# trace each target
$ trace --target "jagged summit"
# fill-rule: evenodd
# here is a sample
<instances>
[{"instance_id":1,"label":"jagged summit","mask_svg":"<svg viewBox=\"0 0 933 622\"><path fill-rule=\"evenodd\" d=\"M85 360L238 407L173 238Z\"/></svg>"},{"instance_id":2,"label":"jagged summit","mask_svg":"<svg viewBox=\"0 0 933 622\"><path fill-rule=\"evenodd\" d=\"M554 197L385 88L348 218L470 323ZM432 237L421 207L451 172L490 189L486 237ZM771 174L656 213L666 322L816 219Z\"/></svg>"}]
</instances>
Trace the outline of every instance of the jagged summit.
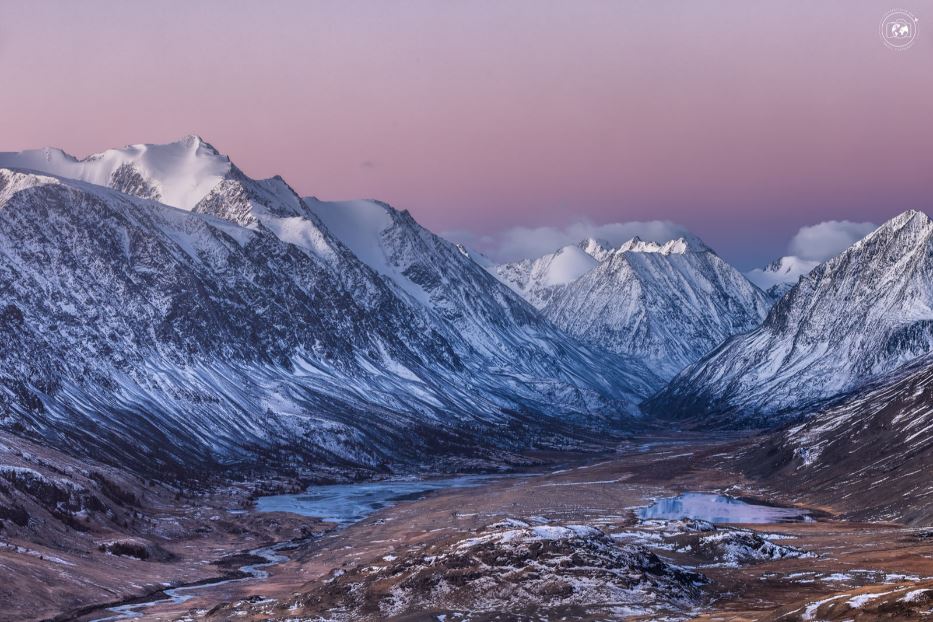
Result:
<instances>
[{"instance_id":1,"label":"jagged summit","mask_svg":"<svg viewBox=\"0 0 933 622\"><path fill-rule=\"evenodd\" d=\"M692 235L684 235L662 242L646 240L637 235L615 247L603 240L590 237L579 242L577 246L600 261L615 253L636 252L640 253L681 254L689 252L714 252L699 238Z\"/></svg>"},{"instance_id":2,"label":"jagged summit","mask_svg":"<svg viewBox=\"0 0 933 622\"><path fill-rule=\"evenodd\" d=\"M891 244L908 246L926 240L933 229L933 222L926 213L916 210L908 210L888 220L844 252L828 262L832 262L839 258L852 252L856 252L862 249L877 249Z\"/></svg>"},{"instance_id":3,"label":"jagged summit","mask_svg":"<svg viewBox=\"0 0 933 622\"><path fill-rule=\"evenodd\" d=\"M279 175L260 180L250 178L226 156L198 135L190 134L170 143L162 144L136 144L104 151L79 160L59 150L49 149L0 154L0 165L35 170L111 188L133 196L156 200L169 206L222 218L242 226L254 228L262 225L273 231L284 241L294 244L331 261L339 252L337 242L325 232L298 194Z\"/></svg>"},{"instance_id":4,"label":"jagged summit","mask_svg":"<svg viewBox=\"0 0 933 622\"><path fill-rule=\"evenodd\" d=\"M880 226L878 230L891 229L896 229L913 222L919 226L925 227L930 225L931 221L930 217L925 212L918 210L910 209L892 218L888 221ZM874 234L869 234L869 237Z\"/></svg>"},{"instance_id":5,"label":"jagged summit","mask_svg":"<svg viewBox=\"0 0 933 622\"><path fill-rule=\"evenodd\" d=\"M663 243L642 240L640 237L636 236L623 244L614 252L619 253L633 252L631 253L659 253L664 255L677 254L684 254L688 252L704 252L709 249L697 239L688 240L684 237L679 237Z\"/></svg>"},{"instance_id":6,"label":"jagged summit","mask_svg":"<svg viewBox=\"0 0 933 622\"><path fill-rule=\"evenodd\" d=\"M590 237L585 239L578 243L578 247L589 255L593 257L598 261L604 260L613 250L611 246L607 241Z\"/></svg>"}]
</instances>

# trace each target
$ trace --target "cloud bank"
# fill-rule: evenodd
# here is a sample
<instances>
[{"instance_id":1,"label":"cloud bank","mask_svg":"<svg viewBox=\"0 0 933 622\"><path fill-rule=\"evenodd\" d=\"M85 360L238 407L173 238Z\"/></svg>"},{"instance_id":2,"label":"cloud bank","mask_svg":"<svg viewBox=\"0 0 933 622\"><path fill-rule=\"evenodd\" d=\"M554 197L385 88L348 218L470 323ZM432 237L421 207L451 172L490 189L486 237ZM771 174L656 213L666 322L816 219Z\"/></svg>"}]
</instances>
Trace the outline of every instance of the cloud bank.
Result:
<instances>
[{"instance_id":1,"label":"cloud bank","mask_svg":"<svg viewBox=\"0 0 933 622\"><path fill-rule=\"evenodd\" d=\"M876 225L870 222L834 221L823 222L813 225L801 227L789 242L787 254L766 269L758 268L745 273L746 277L761 288L766 290L774 286L783 284L792 285L822 262L838 254L875 229Z\"/></svg>"},{"instance_id":2,"label":"cloud bank","mask_svg":"<svg viewBox=\"0 0 933 622\"><path fill-rule=\"evenodd\" d=\"M788 253L801 259L821 262L838 254L878 227L870 222L839 221L833 220L819 223L814 225L801 227L791 240L788 246Z\"/></svg>"},{"instance_id":3,"label":"cloud bank","mask_svg":"<svg viewBox=\"0 0 933 622\"><path fill-rule=\"evenodd\" d=\"M543 256L569 244L575 244L589 237L603 240L613 246L618 246L635 236L648 240L662 242L679 237L692 235L686 227L668 220L633 221L598 224L585 220L579 220L565 226L515 227L487 235L478 235L468 231L449 231L442 234L446 238L479 251L495 262L502 263ZM786 257L805 273L812 267L841 252L876 228L874 223L830 220L800 228L787 244Z\"/></svg>"}]
</instances>

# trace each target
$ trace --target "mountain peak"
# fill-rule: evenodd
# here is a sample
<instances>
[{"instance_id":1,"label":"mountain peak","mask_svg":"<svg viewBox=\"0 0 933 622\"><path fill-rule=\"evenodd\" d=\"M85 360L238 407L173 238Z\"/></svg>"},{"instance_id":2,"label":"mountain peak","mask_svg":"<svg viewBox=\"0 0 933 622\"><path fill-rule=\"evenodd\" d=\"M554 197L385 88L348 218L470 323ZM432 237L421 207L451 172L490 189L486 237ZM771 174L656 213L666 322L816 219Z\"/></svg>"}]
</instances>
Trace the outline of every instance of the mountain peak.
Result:
<instances>
[{"instance_id":1,"label":"mountain peak","mask_svg":"<svg viewBox=\"0 0 933 622\"><path fill-rule=\"evenodd\" d=\"M616 249L616 253L659 253L665 255L679 254L681 255L690 252L703 252L709 250L705 245L696 238L679 237L663 243L642 240L638 235L633 237Z\"/></svg>"},{"instance_id":2,"label":"mountain peak","mask_svg":"<svg viewBox=\"0 0 933 622\"><path fill-rule=\"evenodd\" d=\"M910 209L898 215L881 225L880 229L888 228L889 229L898 229L908 224L912 224L924 227L931 225L933 223L927 214L921 211Z\"/></svg>"},{"instance_id":3,"label":"mountain peak","mask_svg":"<svg viewBox=\"0 0 933 622\"><path fill-rule=\"evenodd\" d=\"M887 263L889 259L897 260L899 256L920 244L927 244L933 236L933 221L924 212L916 210L908 210L888 220L866 236L826 263L834 265L842 260L841 258L857 254L882 252L884 259L883 263ZM892 251L885 250L890 247Z\"/></svg>"},{"instance_id":4,"label":"mountain peak","mask_svg":"<svg viewBox=\"0 0 933 622\"><path fill-rule=\"evenodd\" d=\"M0 200L18 191L37 186L49 184L58 184L61 182L57 178L49 177L38 173L8 168L0 167Z\"/></svg>"},{"instance_id":5,"label":"mountain peak","mask_svg":"<svg viewBox=\"0 0 933 622\"><path fill-rule=\"evenodd\" d=\"M784 256L774 260L763 269L757 268L745 273L746 278L768 294L773 300L777 300L799 281L800 277L808 274L821 262L814 260L809 260L790 255L792 256Z\"/></svg>"},{"instance_id":6,"label":"mountain peak","mask_svg":"<svg viewBox=\"0 0 933 622\"><path fill-rule=\"evenodd\" d=\"M563 283L563 287L539 296L539 308L559 327L576 337L618 354L639 356L649 361L653 372L664 378L669 378L727 338L755 327L761 322L767 310L765 297L734 268L688 235L661 243L645 240L636 236L610 252L607 258ZM533 274L527 279L544 286L551 285L540 275ZM550 273L559 260L565 260L563 251L552 256ZM520 283L522 291L535 290ZM578 247L569 247L585 256Z\"/></svg>"},{"instance_id":7,"label":"mountain peak","mask_svg":"<svg viewBox=\"0 0 933 622\"><path fill-rule=\"evenodd\" d=\"M587 254L599 261L606 259L611 253L611 246L606 240L589 237L577 243L577 247L584 251Z\"/></svg>"},{"instance_id":8,"label":"mountain peak","mask_svg":"<svg viewBox=\"0 0 933 622\"><path fill-rule=\"evenodd\" d=\"M202 151L203 155L221 156L222 154L210 143L204 140L200 135L194 134L189 134L176 141L176 144L182 144L187 148L195 152Z\"/></svg>"},{"instance_id":9,"label":"mountain peak","mask_svg":"<svg viewBox=\"0 0 933 622\"><path fill-rule=\"evenodd\" d=\"M190 210L220 182L231 173L233 166L229 159L197 135L188 135L174 142L165 144L136 144L107 150L78 159L59 149L51 148L18 152L0 153L0 166L27 169L107 187L138 196L157 200L173 207Z\"/></svg>"}]
</instances>

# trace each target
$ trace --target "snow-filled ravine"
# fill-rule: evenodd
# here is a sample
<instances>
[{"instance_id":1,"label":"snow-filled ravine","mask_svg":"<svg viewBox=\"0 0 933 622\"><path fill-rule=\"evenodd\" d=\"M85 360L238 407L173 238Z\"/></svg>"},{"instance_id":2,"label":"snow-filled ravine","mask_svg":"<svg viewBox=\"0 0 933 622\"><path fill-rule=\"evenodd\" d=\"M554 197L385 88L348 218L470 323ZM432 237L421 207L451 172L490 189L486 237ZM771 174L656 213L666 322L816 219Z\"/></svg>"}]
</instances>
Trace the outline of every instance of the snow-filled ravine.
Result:
<instances>
[{"instance_id":1,"label":"snow-filled ravine","mask_svg":"<svg viewBox=\"0 0 933 622\"><path fill-rule=\"evenodd\" d=\"M689 492L673 497L662 498L638 511L639 517L643 519L662 519L675 520L685 518L707 521L715 524L732 523L764 524L806 520L810 517L807 511L799 509L754 504L729 496L711 493Z\"/></svg>"}]
</instances>

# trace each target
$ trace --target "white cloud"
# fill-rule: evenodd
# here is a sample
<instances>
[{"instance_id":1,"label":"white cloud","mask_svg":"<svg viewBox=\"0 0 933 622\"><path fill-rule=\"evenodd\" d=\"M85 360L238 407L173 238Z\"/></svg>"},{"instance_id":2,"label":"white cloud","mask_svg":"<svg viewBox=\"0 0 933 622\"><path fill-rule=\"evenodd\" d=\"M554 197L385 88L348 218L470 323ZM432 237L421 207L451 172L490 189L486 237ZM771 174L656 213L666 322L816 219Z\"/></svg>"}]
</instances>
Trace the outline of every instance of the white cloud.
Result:
<instances>
[{"instance_id":1,"label":"white cloud","mask_svg":"<svg viewBox=\"0 0 933 622\"><path fill-rule=\"evenodd\" d=\"M838 254L875 229L876 225L870 222L834 221L825 221L814 225L801 227L788 244L788 255L780 259L765 269L754 269L744 274L748 279L763 289L767 289L778 284L796 284L801 275L805 275L822 262Z\"/></svg>"},{"instance_id":2,"label":"white cloud","mask_svg":"<svg viewBox=\"0 0 933 622\"><path fill-rule=\"evenodd\" d=\"M463 243L478 250L499 263L543 256L569 244L574 244L591 237L603 240L615 247L636 236L649 240L662 242L689 234L687 229L673 222L656 221L637 221L599 225L586 221L579 221L563 227L514 227L495 234L480 236L461 231L445 232L444 237L453 241Z\"/></svg>"},{"instance_id":3,"label":"white cloud","mask_svg":"<svg viewBox=\"0 0 933 622\"><path fill-rule=\"evenodd\" d=\"M834 220L800 228L791 240L788 247L788 253L801 259L821 262L838 254L875 229L876 225L869 222L836 221Z\"/></svg>"}]
</instances>

